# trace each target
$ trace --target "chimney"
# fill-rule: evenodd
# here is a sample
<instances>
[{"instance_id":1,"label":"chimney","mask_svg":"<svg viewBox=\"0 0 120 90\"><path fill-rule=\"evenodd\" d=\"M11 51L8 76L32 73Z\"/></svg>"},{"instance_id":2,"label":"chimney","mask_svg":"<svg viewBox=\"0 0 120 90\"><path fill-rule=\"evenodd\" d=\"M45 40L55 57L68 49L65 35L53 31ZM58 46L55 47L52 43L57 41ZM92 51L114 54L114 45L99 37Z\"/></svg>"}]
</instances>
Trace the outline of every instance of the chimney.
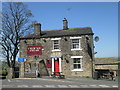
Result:
<instances>
[{"instance_id":1,"label":"chimney","mask_svg":"<svg viewBox=\"0 0 120 90\"><path fill-rule=\"evenodd\" d=\"M67 30L68 28L68 22L66 18L64 18L63 23L63 30Z\"/></svg>"},{"instance_id":2,"label":"chimney","mask_svg":"<svg viewBox=\"0 0 120 90\"><path fill-rule=\"evenodd\" d=\"M34 34L38 34L41 35L41 24L39 23L35 23L34 26Z\"/></svg>"}]
</instances>

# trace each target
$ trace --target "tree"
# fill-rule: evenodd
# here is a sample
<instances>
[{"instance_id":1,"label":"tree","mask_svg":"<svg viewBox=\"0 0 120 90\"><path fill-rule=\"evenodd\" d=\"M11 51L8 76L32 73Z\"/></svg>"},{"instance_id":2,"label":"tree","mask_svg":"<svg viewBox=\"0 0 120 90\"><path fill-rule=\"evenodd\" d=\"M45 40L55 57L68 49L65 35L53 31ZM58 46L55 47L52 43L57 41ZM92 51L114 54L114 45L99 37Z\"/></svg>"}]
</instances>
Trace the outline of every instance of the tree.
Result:
<instances>
[{"instance_id":1,"label":"tree","mask_svg":"<svg viewBox=\"0 0 120 90\"><path fill-rule=\"evenodd\" d=\"M2 31L1 36L2 34L2 40L0 44L1 44L2 48L4 51L4 56L6 57L7 63L10 69L11 68L15 68L16 57L18 53L20 48L19 49L20 42L19 38L22 36L24 36L32 32L33 24L33 20L32 22L31 17L33 17L32 13L31 12L24 3L20 2L6 2L8 3L3 3L2 21Z\"/></svg>"}]
</instances>

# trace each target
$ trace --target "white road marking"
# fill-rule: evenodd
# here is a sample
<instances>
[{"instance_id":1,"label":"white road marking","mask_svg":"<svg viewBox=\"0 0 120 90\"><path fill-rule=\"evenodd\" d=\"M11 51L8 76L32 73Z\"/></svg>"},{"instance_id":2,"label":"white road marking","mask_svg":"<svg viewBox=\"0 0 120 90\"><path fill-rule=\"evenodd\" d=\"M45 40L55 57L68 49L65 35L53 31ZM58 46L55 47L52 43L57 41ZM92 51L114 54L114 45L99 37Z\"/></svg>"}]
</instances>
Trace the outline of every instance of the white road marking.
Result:
<instances>
[{"instance_id":1,"label":"white road marking","mask_svg":"<svg viewBox=\"0 0 120 90\"><path fill-rule=\"evenodd\" d=\"M33 88L42 88L44 86L40 85L32 85Z\"/></svg>"},{"instance_id":2,"label":"white road marking","mask_svg":"<svg viewBox=\"0 0 120 90\"><path fill-rule=\"evenodd\" d=\"M15 85L17 86L13 85L2 85L3 88L9 88L7 87L14 88L16 87L21 88L31 88L29 87L38 88L58 88L56 87L63 88L69 88L67 87L72 88L90 88L88 87L97 88L105 88L109 87L114 88L118 88L118 86L116 85L109 85L111 86L105 85L30 85L32 86L24 85Z\"/></svg>"},{"instance_id":3,"label":"white road marking","mask_svg":"<svg viewBox=\"0 0 120 90\"><path fill-rule=\"evenodd\" d=\"M111 86L114 87L119 87L117 86Z\"/></svg>"},{"instance_id":4,"label":"white road marking","mask_svg":"<svg viewBox=\"0 0 120 90\"><path fill-rule=\"evenodd\" d=\"M11 82L10 78L9 80L8 78L8 82Z\"/></svg>"},{"instance_id":5,"label":"white road marking","mask_svg":"<svg viewBox=\"0 0 120 90\"><path fill-rule=\"evenodd\" d=\"M103 88L107 87L111 87L110 86L104 85L99 85L101 87L105 87Z\"/></svg>"},{"instance_id":6,"label":"white road marking","mask_svg":"<svg viewBox=\"0 0 120 90\"><path fill-rule=\"evenodd\" d=\"M99 87L96 85L88 85L91 87Z\"/></svg>"},{"instance_id":7,"label":"white road marking","mask_svg":"<svg viewBox=\"0 0 120 90\"><path fill-rule=\"evenodd\" d=\"M80 87L90 87L87 85L80 85Z\"/></svg>"},{"instance_id":8,"label":"white road marking","mask_svg":"<svg viewBox=\"0 0 120 90\"><path fill-rule=\"evenodd\" d=\"M68 86L66 85L58 85L58 87L63 88L68 88Z\"/></svg>"},{"instance_id":9,"label":"white road marking","mask_svg":"<svg viewBox=\"0 0 120 90\"><path fill-rule=\"evenodd\" d=\"M17 86L13 85L2 85L3 88L15 88Z\"/></svg>"},{"instance_id":10,"label":"white road marking","mask_svg":"<svg viewBox=\"0 0 120 90\"><path fill-rule=\"evenodd\" d=\"M56 86L54 85L43 85L46 87L54 88Z\"/></svg>"},{"instance_id":11,"label":"white road marking","mask_svg":"<svg viewBox=\"0 0 120 90\"><path fill-rule=\"evenodd\" d=\"M13 79L15 80L12 81L17 82L22 82L19 80Z\"/></svg>"},{"instance_id":12,"label":"white road marking","mask_svg":"<svg viewBox=\"0 0 120 90\"><path fill-rule=\"evenodd\" d=\"M2 85L2 87L13 87L10 85Z\"/></svg>"},{"instance_id":13,"label":"white road marking","mask_svg":"<svg viewBox=\"0 0 120 90\"><path fill-rule=\"evenodd\" d=\"M28 87L28 85L18 85L17 87L21 88L20 87L22 88L25 87Z\"/></svg>"},{"instance_id":14,"label":"white road marking","mask_svg":"<svg viewBox=\"0 0 120 90\"><path fill-rule=\"evenodd\" d=\"M69 87L74 88L79 88L79 86L77 85L68 85Z\"/></svg>"}]
</instances>

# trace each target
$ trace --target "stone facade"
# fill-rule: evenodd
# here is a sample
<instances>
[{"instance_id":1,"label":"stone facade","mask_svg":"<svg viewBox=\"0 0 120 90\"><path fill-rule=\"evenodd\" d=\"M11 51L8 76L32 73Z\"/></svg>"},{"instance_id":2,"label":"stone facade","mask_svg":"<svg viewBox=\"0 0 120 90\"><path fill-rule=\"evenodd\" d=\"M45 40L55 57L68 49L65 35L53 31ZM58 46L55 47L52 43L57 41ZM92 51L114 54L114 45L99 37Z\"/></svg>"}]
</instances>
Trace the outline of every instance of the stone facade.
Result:
<instances>
[{"instance_id":1,"label":"stone facade","mask_svg":"<svg viewBox=\"0 0 120 90\"><path fill-rule=\"evenodd\" d=\"M57 58L59 59L59 71L67 77L77 76L88 77L92 77L94 70L94 57L93 40L93 33L91 34L84 34L74 35L74 32L73 35L66 35L49 37L42 37L42 36L38 38L21 38L20 41L20 57L25 57L26 61L23 63L21 63L21 67L20 72L21 72L20 77L25 77L25 72L28 72L32 70L29 70L33 67L37 68L42 76L48 76L52 74L53 74L54 70L54 64L55 66L54 59ZM42 46L42 55L37 55L37 57L36 59L34 55L28 55L27 52L27 47L30 46ZM80 49L78 50L72 50L71 47L71 38L79 38L80 42ZM74 70L73 61L73 59L74 57L78 57L82 58L80 60L81 70ZM55 51L53 49L53 41L59 39L59 49L61 50ZM52 67L48 68L47 69L46 64L47 60L51 60ZM69 30L66 31L69 32ZM50 32L49 30L48 33ZM33 71L34 72L35 68ZM32 63L34 64L31 64Z\"/></svg>"}]
</instances>

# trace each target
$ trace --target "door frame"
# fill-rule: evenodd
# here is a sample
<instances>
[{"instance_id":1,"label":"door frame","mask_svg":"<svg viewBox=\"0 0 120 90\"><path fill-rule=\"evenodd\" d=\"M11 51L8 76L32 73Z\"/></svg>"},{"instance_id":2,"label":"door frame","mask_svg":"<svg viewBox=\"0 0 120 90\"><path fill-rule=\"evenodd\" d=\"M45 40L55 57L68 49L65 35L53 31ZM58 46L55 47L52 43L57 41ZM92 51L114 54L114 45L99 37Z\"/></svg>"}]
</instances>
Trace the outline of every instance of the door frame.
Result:
<instances>
[{"instance_id":1,"label":"door frame","mask_svg":"<svg viewBox=\"0 0 120 90\"><path fill-rule=\"evenodd\" d=\"M54 73L54 67L55 69L54 64L54 58L59 58L59 72L63 71L61 69L61 57L52 57L52 73Z\"/></svg>"}]
</instances>

